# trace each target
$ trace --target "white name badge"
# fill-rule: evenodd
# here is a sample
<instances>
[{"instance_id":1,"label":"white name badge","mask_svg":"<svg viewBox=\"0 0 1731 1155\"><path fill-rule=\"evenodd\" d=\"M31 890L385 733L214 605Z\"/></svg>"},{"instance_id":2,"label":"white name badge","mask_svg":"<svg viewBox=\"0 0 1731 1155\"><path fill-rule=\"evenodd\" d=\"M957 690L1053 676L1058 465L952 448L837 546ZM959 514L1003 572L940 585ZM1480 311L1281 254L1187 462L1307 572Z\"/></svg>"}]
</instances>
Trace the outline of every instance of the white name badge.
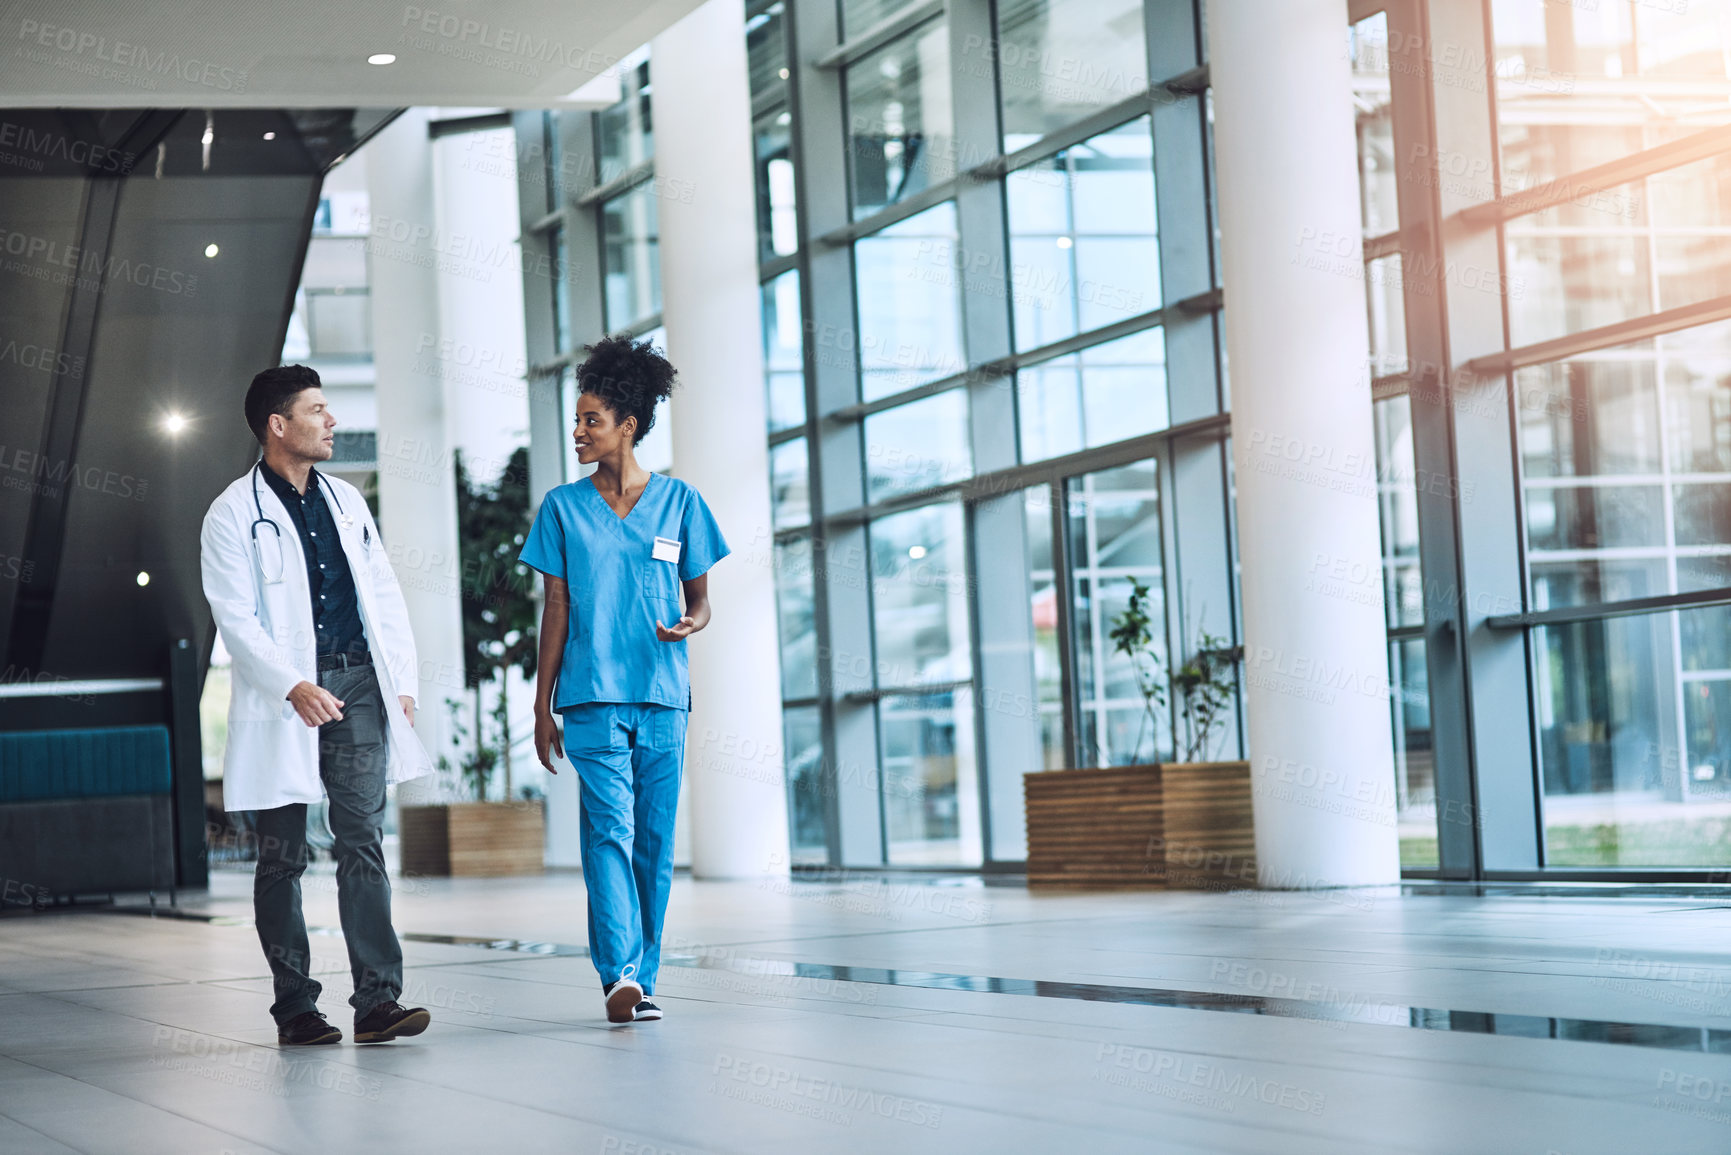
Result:
<instances>
[{"instance_id":1,"label":"white name badge","mask_svg":"<svg viewBox=\"0 0 1731 1155\"><path fill-rule=\"evenodd\" d=\"M682 544L679 540L655 536L652 556L656 560L673 563L677 563L680 559Z\"/></svg>"}]
</instances>

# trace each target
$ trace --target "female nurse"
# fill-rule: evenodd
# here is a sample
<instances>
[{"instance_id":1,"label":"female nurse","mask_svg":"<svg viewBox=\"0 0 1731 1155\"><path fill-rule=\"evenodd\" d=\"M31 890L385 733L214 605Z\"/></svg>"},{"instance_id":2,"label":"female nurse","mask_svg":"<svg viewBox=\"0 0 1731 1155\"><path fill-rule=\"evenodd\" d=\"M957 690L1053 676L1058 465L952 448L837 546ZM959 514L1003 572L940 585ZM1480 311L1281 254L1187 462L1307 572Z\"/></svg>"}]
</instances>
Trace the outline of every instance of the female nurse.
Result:
<instances>
[{"instance_id":1,"label":"female nurse","mask_svg":"<svg viewBox=\"0 0 1731 1155\"><path fill-rule=\"evenodd\" d=\"M663 1013L652 1001L659 964L661 931L672 872L674 825L690 699L686 638L707 626L711 616L706 573L730 551L709 509L690 484L642 468L633 451L653 425L656 405L672 391L676 370L649 342L612 337L586 348L589 356L577 371L578 399L574 440L580 463L596 465L593 475L551 489L538 512L519 559L545 576L535 705L535 745L541 764L556 774L550 755L568 755L579 775L581 859L588 900L588 945L602 982L607 1018L614 1023L659 1019ZM564 718L563 743L553 715Z\"/></svg>"}]
</instances>

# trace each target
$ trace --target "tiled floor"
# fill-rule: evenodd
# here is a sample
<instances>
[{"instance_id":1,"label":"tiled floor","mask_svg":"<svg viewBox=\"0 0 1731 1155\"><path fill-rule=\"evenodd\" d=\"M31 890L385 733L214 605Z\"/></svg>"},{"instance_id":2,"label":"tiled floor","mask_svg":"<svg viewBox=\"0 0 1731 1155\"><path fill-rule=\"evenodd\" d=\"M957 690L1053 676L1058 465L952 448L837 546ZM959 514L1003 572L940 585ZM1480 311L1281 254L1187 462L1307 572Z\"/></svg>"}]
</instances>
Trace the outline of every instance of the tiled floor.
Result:
<instances>
[{"instance_id":1,"label":"tiled floor","mask_svg":"<svg viewBox=\"0 0 1731 1155\"><path fill-rule=\"evenodd\" d=\"M613 1029L603 1020L593 969L580 952L584 920L581 879L568 874L521 880L415 880L399 884L396 907L408 962L406 1001L434 1009L429 1033L383 1047L277 1050L245 873L219 873L210 895L183 896L183 907L232 921L61 912L0 918L0 1152L622 1152L1166 1152L1731 1153L1731 904L1700 898L1466 897L1394 893L1037 895L1015 888L885 882L872 878L769 884L675 883L661 1023ZM347 1031L348 977L336 933L314 938L326 1012ZM335 892L328 874L307 879L308 922L336 926ZM1123 987L1174 992L1212 1009L1101 1001ZM1262 997L1288 1007L1285 1016L1253 1013Z\"/></svg>"}]
</instances>

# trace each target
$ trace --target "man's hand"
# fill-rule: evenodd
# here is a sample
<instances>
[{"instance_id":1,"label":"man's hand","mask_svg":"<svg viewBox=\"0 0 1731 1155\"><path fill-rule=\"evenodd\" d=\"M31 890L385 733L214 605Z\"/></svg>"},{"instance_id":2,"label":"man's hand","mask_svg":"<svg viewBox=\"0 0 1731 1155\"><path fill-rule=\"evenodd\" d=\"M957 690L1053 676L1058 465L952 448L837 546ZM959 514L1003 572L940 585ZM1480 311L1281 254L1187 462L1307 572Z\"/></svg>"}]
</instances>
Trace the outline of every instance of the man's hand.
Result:
<instances>
[{"instance_id":1,"label":"man's hand","mask_svg":"<svg viewBox=\"0 0 1731 1155\"><path fill-rule=\"evenodd\" d=\"M551 773L557 774L549 755L565 757L559 727L550 710L537 707L534 716L534 738L536 754L542 766Z\"/></svg>"},{"instance_id":2,"label":"man's hand","mask_svg":"<svg viewBox=\"0 0 1731 1155\"><path fill-rule=\"evenodd\" d=\"M410 725L413 726L415 718L414 698L404 695L399 695L399 701L403 711Z\"/></svg>"},{"instance_id":3,"label":"man's hand","mask_svg":"<svg viewBox=\"0 0 1731 1155\"><path fill-rule=\"evenodd\" d=\"M656 623L657 636L660 641L667 642L673 642L687 638L697 628L694 618L688 615L680 618L674 626L667 627L657 618Z\"/></svg>"},{"instance_id":4,"label":"man's hand","mask_svg":"<svg viewBox=\"0 0 1731 1155\"><path fill-rule=\"evenodd\" d=\"M345 703L321 687L307 681L296 683L286 697L307 727L316 727L327 722L338 721L342 718L341 708Z\"/></svg>"}]
</instances>

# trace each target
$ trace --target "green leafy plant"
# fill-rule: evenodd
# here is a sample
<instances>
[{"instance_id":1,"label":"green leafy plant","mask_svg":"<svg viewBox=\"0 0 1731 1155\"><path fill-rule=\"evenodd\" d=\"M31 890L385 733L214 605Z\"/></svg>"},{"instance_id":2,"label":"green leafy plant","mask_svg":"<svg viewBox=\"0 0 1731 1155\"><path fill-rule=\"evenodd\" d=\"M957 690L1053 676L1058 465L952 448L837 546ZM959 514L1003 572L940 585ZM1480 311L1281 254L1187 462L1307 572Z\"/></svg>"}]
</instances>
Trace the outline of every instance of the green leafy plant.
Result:
<instances>
[{"instance_id":1,"label":"green leafy plant","mask_svg":"<svg viewBox=\"0 0 1731 1155\"><path fill-rule=\"evenodd\" d=\"M1213 738L1232 699L1236 683L1235 669L1243 657L1243 647L1227 645L1228 639L1202 631L1198 651L1171 677L1171 684L1178 697L1185 734L1185 762L1206 761L1215 744Z\"/></svg>"},{"instance_id":2,"label":"green leafy plant","mask_svg":"<svg viewBox=\"0 0 1731 1155\"><path fill-rule=\"evenodd\" d=\"M491 780L501 761L501 749L486 740L483 727L479 727L474 746L464 750L464 742L471 732L461 721L461 704L455 699L447 697L444 701L449 715L450 744L460 752L455 768L447 755L441 754L437 760L438 769L448 778L453 770L462 786L477 801L485 801ZM496 726L499 706L493 712Z\"/></svg>"},{"instance_id":3,"label":"green leafy plant","mask_svg":"<svg viewBox=\"0 0 1731 1155\"><path fill-rule=\"evenodd\" d=\"M1166 708L1168 686L1177 701L1184 732L1184 758L1186 762L1204 761L1213 751L1236 687L1236 668L1243 658L1243 646L1227 645L1228 639L1196 629L1201 641L1193 655L1167 678L1161 654L1155 644L1157 622L1153 608L1153 592L1148 585L1132 577L1127 607L1112 617L1109 637L1114 652L1128 657L1145 707L1130 761L1139 763L1145 734L1155 742L1155 761L1158 757L1159 710Z\"/></svg>"},{"instance_id":4,"label":"green leafy plant","mask_svg":"<svg viewBox=\"0 0 1731 1155\"><path fill-rule=\"evenodd\" d=\"M460 451L454 455L460 554L465 681L474 698L473 709L477 724L474 750L463 758L463 776L482 775L476 797L484 798L485 780L501 765L505 771L506 795L512 794L512 732L506 704L507 671L514 668L527 680L534 677L538 650L538 625L534 574L516 559L532 523L528 484L528 451L520 446L510 456L499 478L490 484L474 479ZM484 714L491 714L500 741L491 748L482 735ZM497 685L494 708L483 710L483 686Z\"/></svg>"},{"instance_id":5,"label":"green leafy plant","mask_svg":"<svg viewBox=\"0 0 1731 1155\"><path fill-rule=\"evenodd\" d=\"M1144 734L1148 734L1157 747L1159 730L1156 709L1166 707L1165 683L1160 676L1162 662L1154 646L1154 619L1150 610L1152 594L1149 586L1132 576L1131 591L1126 608L1112 617L1109 635L1114 651L1127 657L1132 664L1139 692L1144 702L1144 712L1139 724L1137 739L1132 754L1132 762L1138 762Z\"/></svg>"}]
</instances>

